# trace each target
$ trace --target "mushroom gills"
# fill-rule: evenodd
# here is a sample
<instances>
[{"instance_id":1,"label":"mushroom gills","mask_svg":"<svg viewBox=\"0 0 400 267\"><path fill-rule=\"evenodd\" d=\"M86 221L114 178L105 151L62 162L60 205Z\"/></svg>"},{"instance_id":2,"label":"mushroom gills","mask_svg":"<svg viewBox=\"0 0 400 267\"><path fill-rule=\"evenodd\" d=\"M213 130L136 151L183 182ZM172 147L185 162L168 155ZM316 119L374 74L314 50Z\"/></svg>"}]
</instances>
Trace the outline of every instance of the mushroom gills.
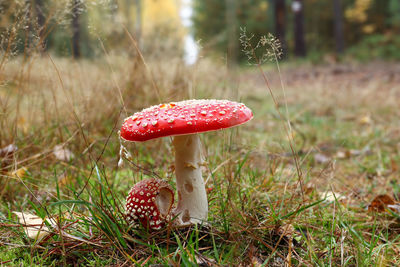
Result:
<instances>
[{"instance_id":1,"label":"mushroom gills","mask_svg":"<svg viewBox=\"0 0 400 267\"><path fill-rule=\"evenodd\" d=\"M162 188L161 190L160 188L159 194L156 196L155 203L157 206L161 215L165 216L168 215L173 203L173 195L169 189Z\"/></svg>"}]
</instances>

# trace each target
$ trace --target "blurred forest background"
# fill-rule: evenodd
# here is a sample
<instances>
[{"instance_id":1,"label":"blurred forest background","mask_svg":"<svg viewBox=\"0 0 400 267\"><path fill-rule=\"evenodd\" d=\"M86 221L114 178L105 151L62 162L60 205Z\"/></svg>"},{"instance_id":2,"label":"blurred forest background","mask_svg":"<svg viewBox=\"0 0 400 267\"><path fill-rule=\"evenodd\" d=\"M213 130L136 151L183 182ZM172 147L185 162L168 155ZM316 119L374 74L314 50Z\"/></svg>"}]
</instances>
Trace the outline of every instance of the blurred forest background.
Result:
<instances>
[{"instance_id":1,"label":"blurred forest background","mask_svg":"<svg viewBox=\"0 0 400 267\"><path fill-rule=\"evenodd\" d=\"M187 60L189 64L194 63L200 45L202 53L226 60L229 65L245 61L245 56L240 51L239 37L241 28L254 35L254 40L258 40L261 35L272 33L281 40L285 59L306 58L316 62L346 58L357 60L381 59L400 60L400 1L396 0L221 0L60 0L0 0L0 46L7 55L14 55L39 51L49 51L59 56L82 58L93 58L103 54L105 50L115 53L134 53L135 49L127 35L127 31L135 38L143 54L149 57L184 56L189 54L192 58Z\"/></svg>"}]
</instances>

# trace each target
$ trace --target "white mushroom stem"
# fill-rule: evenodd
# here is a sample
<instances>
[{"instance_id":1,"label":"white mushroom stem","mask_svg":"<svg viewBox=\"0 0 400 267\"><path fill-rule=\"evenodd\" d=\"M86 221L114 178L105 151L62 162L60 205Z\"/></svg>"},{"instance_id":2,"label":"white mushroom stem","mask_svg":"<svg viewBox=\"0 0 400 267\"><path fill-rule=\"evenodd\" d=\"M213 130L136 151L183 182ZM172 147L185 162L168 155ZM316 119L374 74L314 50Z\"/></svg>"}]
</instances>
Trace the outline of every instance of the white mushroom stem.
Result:
<instances>
[{"instance_id":1,"label":"white mushroom stem","mask_svg":"<svg viewBox=\"0 0 400 267\"><path fill-rule=\"evenodd\" d=\"M208 209L207 194L206 194L204 181L202 176L201 165L204 163L201 152L201 144L199 136L196 134L176 136L175 135L173 143L175 148L175 162L176 184L178 195L178 203L174 213L177 217L176 219L178 224L185 225L200 223L207 220Z\"/></svg>"}]
</instances>

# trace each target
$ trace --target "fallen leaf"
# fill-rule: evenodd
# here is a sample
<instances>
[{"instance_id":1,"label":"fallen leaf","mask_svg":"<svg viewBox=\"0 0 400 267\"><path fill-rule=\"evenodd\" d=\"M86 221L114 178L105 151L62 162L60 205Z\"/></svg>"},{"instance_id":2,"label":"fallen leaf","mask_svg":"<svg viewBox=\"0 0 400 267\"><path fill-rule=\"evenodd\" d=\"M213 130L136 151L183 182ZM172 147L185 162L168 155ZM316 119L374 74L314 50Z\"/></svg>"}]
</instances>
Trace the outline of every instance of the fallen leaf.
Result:
<instances>
[{"instance_id":1,"label":"fallen leaf","mask_svg":"<svg viewBox=\"0 0 400 267\"><path fill-rule=\"evenodd\" d=\"M68 149L63 146L65 145L56 145L53 149L53 153L55 157L59 160L64 161L69 161L74 158L74 154Z\"/></svg>"},{"instance_id":2,"label":"fallen leaf","mask_svg":"<svg viewBox=\"0 0 400 267\"><path fill-rule=\"evenodd\" d=\"M281 236L286 239L288 240L292 240L295 230L293 226L294 225L288 224L280 226L276 228L275 229L275 234Z\"/></svg>"},{"instance_id":3,"label":"fallen leaf","mask_svg":"<svg viewBox=\"0 0 400 267\"><path fill-rule=\"evenodd\" d=\"M0 149L0 171L5 169L7 167L12 164L13 160L13 156L14 154L18 149L18 147L13 144L12 144Z\"/></svg>"},{"instance_id":4,"label":"fallen leaf","mask_svg":"<svg viewBox=\"0 0 400 267\"><path fill-rule=\"evenodd\" d=\"M350 149L352 150L349 150L348 155L349 153L349 157L352 156L358 156L362 154L364 152L359 150L354 149Z\"/></svg>"},{"instance_id":5,"label":"fallen leaf","mask_svg":"<svg viewBox=\"0 0 400 267\"><path fill-rule=\"evenodd\" d=\"M1 149L0 150L0 157L4 157L3 158L12 156L18 149L18 147L13 144L11 144Z\"/></svg>"},{"instance_id":6,"label":"fallen leaf","mask_svg":"<svg viewBox=\"0 0 400 267\"><path fill-rule=\"evenodd\" d=\"M347 150L349 149L344 150L340 150L335 154L336 158L342 159L359 156L362 155L366 155L371 154L371 150L369 146L367 146L362 149L362 150L353 149Z\"/></svg>"},{"instance_id":7,"label":"fallen leaf","mask_svg":"<svg viewBox=\"0 0 400 267\"><path fill-rule=\"evenodd\" d=\"M365 125L367 124L371 124L372 120L370 116L371 115L365 115L359 118L359 123Z\"/></svg>"},{"instance_id":8,"label":"fallen leaf","mask_svg":"<svg viewBox=\"0 0 400 267\"><path fill-rule=\"evenodd\" d=\"M348 154L347 151L338 151L336 154L336 158L342 159L347 158L348 158Z\"/></svg>"},{"instance_id":9,"label":"fallen leaf","mask_svg":"<svg viewBox=\"0 0 400 267\"><path fill-rule=\"evenodd\" d=\"M320 198L327 202L335 202L337 198L338 202L339 201L346 199L346 196L340 194L335 192L330 191L326 191L326 192L319 193Z\"/></svg>"},{"instance_id":10,"label":"fallen leaf","mask_svg":"<svg viewBox=\"0 0 400 267\"><path fill-rule=\"evenodd\" d=\"M64 174L62 175L58 178L58 182L59 186L63 187L70 183L72 179L73 178L65 174Z\"/></svg>"},{"instance_id":11,"label":"fallen leaf","mask_svg":"<svg viewBox=\"0 0 400 267\"><path fill-rule=\"evenodd\" d=\"M49 229L41 218L33 214L21 212L17 212L15 211L12 213L16 214L20 223L23 224L24 229L27 236L32 239L42 240L45 237L50 234L50 230ZM50 219L51 220L47 219L45 220L52 225L56 225L55 221Z\"/></svg>"},{"instance_id":12,"label":"fallen leaf","mask_svg":"<svg viewBox=\"0 0 400 267\"><path fill-rule=\"evenodd\" d=\"M20 168L12 172L11 175L12 176L16 178L23 178L25 177L27 173L27 169L25 167L21 167L23 168Z\"/></svg>"},{"instance_id":13,"label":"fallen leaf","mask_svg":"<svg viewBox=\"0 0 400 267\"><path fill-rule=\"evenodd\" d=\"M371 212L384 212L388 205L393 205L395 204L395 200L394 202L393 198L386 194L382 195L378 195L377 198L376 196L368 207L368 211Z\"/></svg>"},{"instance_id":14,"label":"fallen leaf","mask_svg":"<svg viewBox=\"0 0 400 267\"><path fill-rule=\"evenodd\" d=\"M198 252L196 256L195 254L196 264L197 262L198 266L215 266L215 262L216 263L214 259L211 259L199 253Z\"/></svg>"},{"instance_id":15,"label":"fallen leaf","mask_svg":"<svg viewBox=\"0 0 400 267\"><path fill-rule=\"evenodd\" d=\"M399 213L400 215L400 204L389 204L388 207L389 208L395 212Z\"/></svg>"},{"instance_id":16,"label":"fallen leaf","mask_svg":"<svg viewBox=\"0 0 400 267\"><path fill-rule=\"evenodd\" d=\"M316 163L323 164L329 162L331 159L327 156L323 154L319 153L317 153L314 155L314 159Z\"/></svg>"}]
</instances>

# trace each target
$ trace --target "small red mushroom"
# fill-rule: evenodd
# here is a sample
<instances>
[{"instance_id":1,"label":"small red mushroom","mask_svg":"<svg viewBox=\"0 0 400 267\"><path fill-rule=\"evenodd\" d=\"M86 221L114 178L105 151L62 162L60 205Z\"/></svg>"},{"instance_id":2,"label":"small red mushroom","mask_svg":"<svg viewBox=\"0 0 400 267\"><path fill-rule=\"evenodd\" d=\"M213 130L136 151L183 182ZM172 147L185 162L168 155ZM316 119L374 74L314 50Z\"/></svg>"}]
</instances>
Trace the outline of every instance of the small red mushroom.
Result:
<instances>
[{"instance_id":1,"label":"small red mushroom","mask_svg":"<svg viewBox=\"0 0 400 267\"><path fill-rule=\"evenodd\" d=\"M127 219L130 223L134 224L139 221L143 226L149 229L157 230L164 226L172 207L174 200L174 194L172 189L167 182L159 179L145 179L136 184L131 190L126 200L126 213Z\"/></svg>"}]
</instances>

